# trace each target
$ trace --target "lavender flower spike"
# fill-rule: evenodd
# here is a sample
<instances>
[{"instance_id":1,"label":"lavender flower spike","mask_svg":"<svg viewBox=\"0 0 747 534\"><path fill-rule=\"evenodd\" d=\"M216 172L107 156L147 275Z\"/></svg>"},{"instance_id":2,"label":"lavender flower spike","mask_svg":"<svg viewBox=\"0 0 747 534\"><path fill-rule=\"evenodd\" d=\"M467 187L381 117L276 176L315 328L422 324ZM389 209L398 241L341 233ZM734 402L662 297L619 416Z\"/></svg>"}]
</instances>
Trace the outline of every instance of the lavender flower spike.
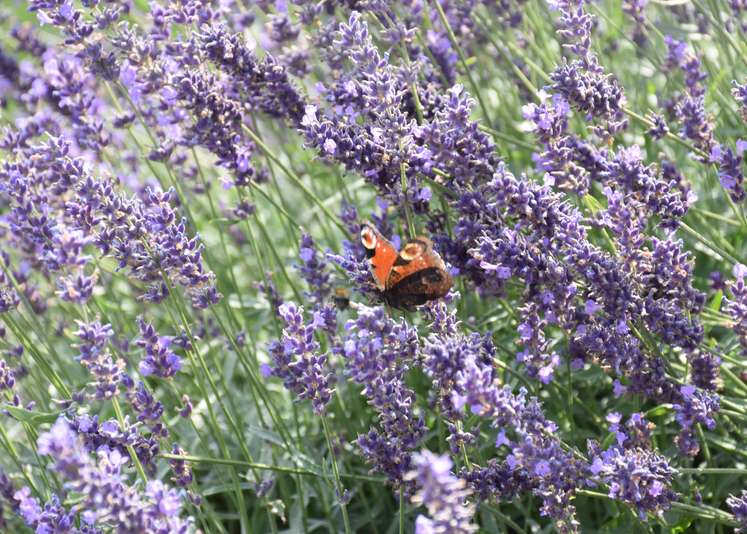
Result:
<instances>
[{"instance_id":1,"label":"lavender flower spike","mask_svg":"<svg viewBox=\"0 0 747 534\"><path fill-rule=\"evenodd\" d=\"M466 534L478 531L477 526L472 523L475 507L467 503L466 499L472 492L467 487L465 480L455 477L451 472L452 462L447 455L437 456L427 450L413 456L413 463L414 469L404 476L406 480L415 480L418 490L411 499L413 503L424 505L428 511L428 516L419 515L416 520L415 530L416 534Z\"/></svg>"},{"instance_id":2,"label":"lavender flower spike","mask_svg":"<svg viewBox=\"0 0 747 534\"><path fill-rule=\"evenodd\" d=\"M285 303L279 307L279 314L285 324L281 339L272 342L268 348L274 363L270 374L283 379L285 386L303 399L310 399L317 415L322 414L332 395L331 381L332 377L327 364L327 354L319 354L319 345L314 338L316 323L304 324L303 308L291 303Z\"/></svg>"},{"instance_id":3,"label":"lavender flower spike","mask_svg":"<svg viewBox=\"0 0 747 534\"><path fill-rule=\"evenodd\" d=\"M742 491L739 497L732 495L727 498L726 502L740 525L735 531L737 533L747 533L747 491L743 490Z\"/></svg>"}]
</instances>

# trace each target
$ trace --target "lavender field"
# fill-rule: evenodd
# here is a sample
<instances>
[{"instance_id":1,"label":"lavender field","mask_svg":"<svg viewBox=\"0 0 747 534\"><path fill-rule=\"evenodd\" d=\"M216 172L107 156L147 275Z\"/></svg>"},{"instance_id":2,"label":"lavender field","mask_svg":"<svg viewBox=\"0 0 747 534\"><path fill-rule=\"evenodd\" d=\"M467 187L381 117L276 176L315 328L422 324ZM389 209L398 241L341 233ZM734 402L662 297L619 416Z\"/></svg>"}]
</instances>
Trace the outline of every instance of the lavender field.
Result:
<instances>
[{"instance_id":1,"label":"lavender field","mask_svg":"<svg viewBox=\"0 0 747 534\"><path fill-rule=\"evenodd\" d=\"M0 5L0 533L411 533L747 533L747 83L747 2L740 0L5 0Z\"/></svg>"}]
</instances>

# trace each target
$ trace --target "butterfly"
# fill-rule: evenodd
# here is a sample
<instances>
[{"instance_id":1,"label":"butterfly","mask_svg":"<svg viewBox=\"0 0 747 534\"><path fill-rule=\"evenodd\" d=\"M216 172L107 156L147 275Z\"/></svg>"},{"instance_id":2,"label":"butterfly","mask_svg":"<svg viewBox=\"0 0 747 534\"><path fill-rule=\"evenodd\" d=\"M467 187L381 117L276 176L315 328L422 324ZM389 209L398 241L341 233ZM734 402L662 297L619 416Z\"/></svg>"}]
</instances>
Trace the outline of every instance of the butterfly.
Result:
<instances>
[{"instance_id":1,"label":"butterfly","mask_svg":"<svg viewBox=\"0 0 747 534\"><path fill-rule=\"evenodd\" d=\"M451 288L453 283L452 278L446 269L444 261L434 249L430 239L421 236L407 241L399 252L371 223L366 222L361 225L360 237L367 254L376 287L387 304L395 308L410 310L429 301L444 297Z\"/></svg>"}]
</instances>

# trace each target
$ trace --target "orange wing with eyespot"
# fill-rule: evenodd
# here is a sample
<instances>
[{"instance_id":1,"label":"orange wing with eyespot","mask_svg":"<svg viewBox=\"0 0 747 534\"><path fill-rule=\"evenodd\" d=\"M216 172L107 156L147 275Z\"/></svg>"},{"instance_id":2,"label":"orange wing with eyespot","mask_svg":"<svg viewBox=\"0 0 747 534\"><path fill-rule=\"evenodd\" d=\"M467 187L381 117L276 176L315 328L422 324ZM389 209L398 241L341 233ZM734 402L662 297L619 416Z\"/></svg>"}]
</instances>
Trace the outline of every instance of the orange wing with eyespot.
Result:
<instances>
[{"instance_id":1,"label":"orange wing with eyespot","mask_svg":"<svg viewBox=\"0 0 747 534\"><path fill-rule=\"evenodd\" d=\"M374 276L377 288L381 291L385 290L387 286L387 282L393 267L398 258L398 253L392 243L382 236L374 226L369 223L363 223L361 227L361 242L365 248L371 270Z\"/></svg>"},{"instance_id":2,"label":"orange wing with eyespot","mask_svg":"<svg viewBox=\"0 0 747 534\"><path fill-rule=\"evenodd\" d=\"M453 282L440 255L434 250L431 240L422 236L409 240L399 252L369 223L364 223L361 228L361 241L368 255L370 266L376 282L376 286L385 302L395 308L412 310L428 301L444 297L452 287Z\"/></svg>"}]
</instances>

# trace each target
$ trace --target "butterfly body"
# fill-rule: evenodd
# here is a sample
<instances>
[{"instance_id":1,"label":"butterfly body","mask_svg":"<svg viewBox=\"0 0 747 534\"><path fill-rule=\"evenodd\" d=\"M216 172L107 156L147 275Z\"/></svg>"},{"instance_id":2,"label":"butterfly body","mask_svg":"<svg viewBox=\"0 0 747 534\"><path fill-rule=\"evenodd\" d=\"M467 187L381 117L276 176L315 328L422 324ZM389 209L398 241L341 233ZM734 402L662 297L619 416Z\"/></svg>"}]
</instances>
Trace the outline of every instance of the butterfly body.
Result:
<instances>
[{"instance_id":1,"label":"butterfly body","mask_svg":"<svg viewBox=\"0 0 747 534\"><path fill-rule=\"evenodd\" d=\"M409 240L399 251L369 223L364 223L361 227L361 241L367 253L376 286L385 302L395 308L411 310L429 301L444 297L452 287L453 282L443 260L434 249L431 240L422 236Z\"/></svg>"}]
</instances>

